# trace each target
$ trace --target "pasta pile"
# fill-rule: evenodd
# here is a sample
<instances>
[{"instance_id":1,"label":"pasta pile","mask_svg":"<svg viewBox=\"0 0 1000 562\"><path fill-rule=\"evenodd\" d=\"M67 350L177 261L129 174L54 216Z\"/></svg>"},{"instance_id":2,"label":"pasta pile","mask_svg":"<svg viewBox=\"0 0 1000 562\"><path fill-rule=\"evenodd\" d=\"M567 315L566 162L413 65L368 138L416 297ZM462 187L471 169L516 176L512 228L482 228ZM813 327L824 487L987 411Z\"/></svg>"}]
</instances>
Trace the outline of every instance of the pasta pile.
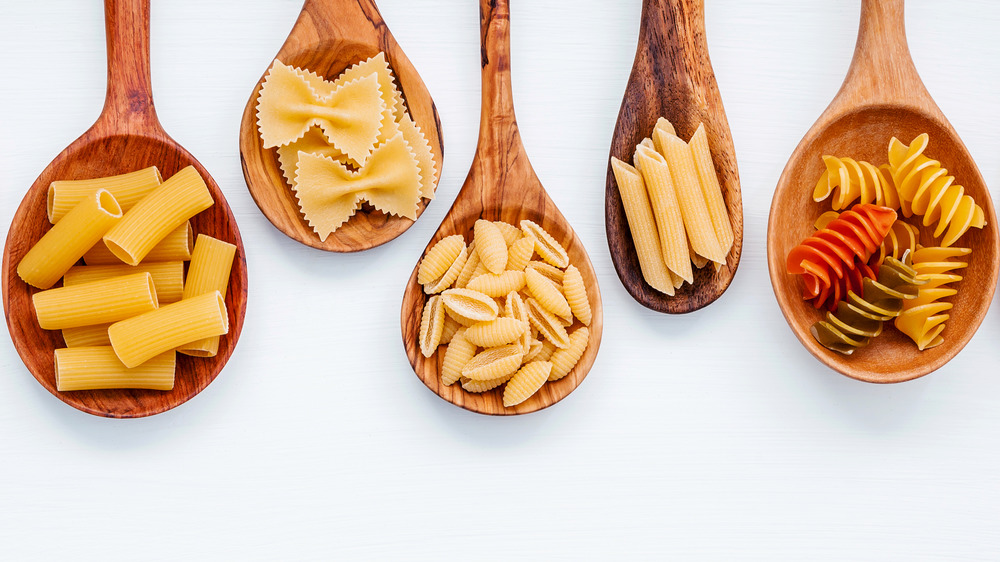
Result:
<instances>
[{"instance_id":1,"label":"pasta pile","mask_svg":"<svg viewBox=\"0 0 1000 562\"><path fill-rule=\"evenodd\" d=\"M848 355L882 332L882 321L894 318L894 326L913 340L921 351L944 343L942 334L952 303L942 301L958 292L951 285L963 279L953 271L968 266L962 259L972 250L952 247L967 230L985 227L985 212L939 162L925 155L930 137L924 132L907 145L893 137L888 145L887 163L877 166L869 162L823 155L825 169L812 193L814 202L829 201L833 210L823 213L815 224L818 231L788 254L787 272L801 275L804 281L803 296L817 307L827 306L826 320L815 323L811 331L818 342L828 348ZM926 237L935 239L935 246L922 246L920 227L926 227Z\"/></svg>"},{"instance_id":2,"label":"pasta pile","mask_svg":"<svg viewBox=\"0 0 1000 562\"><path fill-rule=\"evenodd\" d=\"M429 296L423 310L419 338L422 355L432 357L440 345L446 345L440 363L441 383L449 385L459 382L467 392L482 393L503 385L503 404L509 408L529 398L548 381L557 381L569 374L587 348L592 313L583 278L579 270L571 264L566 250L547 232L533 221L521 220L519 228L501 221L478 220L474 225L473 240L467 245L462 235L445 237L427 251L418 268L417 279Z\"/></svg>"},{"instance_id":3,"label":"pasta pile","mask_svg":"<svg viewBox=\"0 0 1000 562\"><path fill-rule=\"evenodd\" d=\"M734 240L733 230L712 159L704 126L700 125L687 144L678 137L669 121L660 117L651 135L636 147L633 159L634 167L612 156L611 163L635 245L643 277L651 287L670 296L685 283L693 283L693 265L699 269L711 261L717 270L724 266Z\"/></svg>"},{"instance_id":4,"label":"pasta pile","mask_svg":"<svg viewBox=\"0 0 1000 562\"><path fill-rule=\"evenodd\" d=\"M434 199L436 171L431 147L421 130L407 112L384 53L380 53L349 68L333 81L328 81L309 71L285 65L276 60L270 68L260 92L257 108L258 128L265 148L276 148L282 172L293 190L304 218L323 241L343 224L366 202L381 212L415 220L421 198Z\"/></svg>"},{"instance_id":5,"label":"pasta pile","mask_svg":"<svg viewBox=\"0 0 1000 562\"><path fill-rule=\"evenodd\" d=\"M229 332L229 319L224 300L236 251L234 245L199 233L192 250L191 218L214 204L214 199L198 171L190 165L163 182L156 166L109 178L53 181L48 191L47 214L53 226L18 263L17 273L27 284L42 289L31 297L40 328L61 331L67 347L55 350L55 378L58 391L118 388L173 389L177 352L201 358L217 355L220 336ZM185 280L184 261L190 262ZM61 278L63 287L52 288ZM76 265L82 257L86 265Z\"/></svg>"}]
</instances>

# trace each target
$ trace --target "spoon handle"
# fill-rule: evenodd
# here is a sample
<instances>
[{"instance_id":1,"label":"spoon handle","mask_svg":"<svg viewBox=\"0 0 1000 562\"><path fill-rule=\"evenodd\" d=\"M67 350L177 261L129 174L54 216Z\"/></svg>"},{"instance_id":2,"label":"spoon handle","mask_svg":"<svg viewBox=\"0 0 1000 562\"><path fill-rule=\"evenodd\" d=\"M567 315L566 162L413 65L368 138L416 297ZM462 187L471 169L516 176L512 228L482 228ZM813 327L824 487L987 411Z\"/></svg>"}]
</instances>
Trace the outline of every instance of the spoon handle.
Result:
<instances>
[{"instance_id":1,"label":"spoon handle","mask_svg":"<svg viewBox=\"0 0 1000 562\"><path fill-rule=\"evenodd\" d=\"M107 45L107 65L108 69L106 98L102 118L114 120L119 130L126 132L148 128L149 124L158 126L152 96L150 70L149 38L150 32L150 0L105 0L105 10Z\"/></svg>"},{"instance_id":2,"label":"spoon handle","mask_svg":"<svg viewBox=\"0 0 1000 562\"><path fill-rule=\"evenodd\" d=\"M906 40L904 13L904 0L862 0L861 15L858 36L854 55L846 78L836 99L843 103L856 104L860 102L865 104L888 103L938 110L922 82L911 57Z\"/></svg>"},{"instance_id":3,"label":"spoon handle","mask_svg":"<svg viewBox=\"0 0 1000 562\"><path fill-rule=\"evenodd\" d=\"M515 153L522 147L514 113L510 69L510 13L508 0L480 0L482 88L481 119L477 152L490 147L504 147L505 152ZM481 158L489 155L480 153Z\"/></svg>"}]
</instances>

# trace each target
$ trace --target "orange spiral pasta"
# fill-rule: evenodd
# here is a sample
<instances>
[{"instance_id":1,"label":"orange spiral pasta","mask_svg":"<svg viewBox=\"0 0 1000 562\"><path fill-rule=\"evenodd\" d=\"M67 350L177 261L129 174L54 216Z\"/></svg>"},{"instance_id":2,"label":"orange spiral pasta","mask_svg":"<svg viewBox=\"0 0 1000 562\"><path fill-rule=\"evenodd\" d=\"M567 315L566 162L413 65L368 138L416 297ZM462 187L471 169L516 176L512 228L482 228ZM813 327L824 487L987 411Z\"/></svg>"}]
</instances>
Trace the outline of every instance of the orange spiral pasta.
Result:
<instances>
[{"instance_id":1,"label":"orange spiral pasta","mask_svg":"<svg viewBox=\"0 0 1000 562\"><path fill-rule=\"evenodd\" d=\"M917 136L908 147L893 136L888 151L889 169L899 195L902 214L907 217L915 215L922 216L924 227L937 222L933 235L936 239L943 236L940 245L944 247L950 246L970 228L982 228L985 224L984 210L967 194L962 186L953 183L955 178L936 160L928 158L924 153L930 137L925 133Z\"/></svg>"},{"instance_id":2,"label":"orange spiral pasta","mask_svg":"<svg viewBox=\"0 0 1000 562\"><path fill-rule=\"evenodd\" d=\"M788 273L802 276L804 282L803 299L812 301L817 308L825 306L833 310L850 289L860 289L862 276L875 277L867 264L868 260L879 248L896 218L896 212L891 208L868 204L858 204L835 219L790 251L787 258L786 266Z\"/></svg>"}]
</instances>

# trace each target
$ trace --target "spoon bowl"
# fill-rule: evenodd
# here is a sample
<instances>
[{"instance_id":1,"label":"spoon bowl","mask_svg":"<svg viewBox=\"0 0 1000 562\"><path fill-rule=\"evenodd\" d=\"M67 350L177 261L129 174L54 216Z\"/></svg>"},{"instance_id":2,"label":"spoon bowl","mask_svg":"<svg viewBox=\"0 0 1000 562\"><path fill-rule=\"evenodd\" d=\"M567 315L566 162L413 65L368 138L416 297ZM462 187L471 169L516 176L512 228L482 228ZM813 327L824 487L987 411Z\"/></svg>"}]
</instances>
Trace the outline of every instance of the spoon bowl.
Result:
<instances>
[{"instance_id":1,"label":"spoon bowl","mask_svg":"<svg viewBox=\"0 0 1000 562\"><path fill-rule=\"evenodd\" d=\"M95 124L61 153L41 173L23 198L10 227L3 256L3 305L13 343L27 368L43 387L64 402L87 413L101 416L124 418L149 416L172 408L190 399L214 380L232 353L242 329L247 291L247 276L244 250L235 220L217 184L195 158L166 134L156 118L149 81L149 0L105 0L108 35L108 94L104 110ZM53 351L65 346L60 332L40 329L30 300L38 290L25 284L16 273L17 265L27 252L51 228L45 212L48 186L53 180L95 178L133 171L153 165L157 166L165 178L192 164L204 179L215 201L214 205L191 219L194 231L236 244L237 252L225 301L229 317L230 332L220 338L218 354L210 358L197 358L178 354L174 389L167 391L119 389L61 392L56 390Z\"/></svg>"},{"instance_id":2,"label":"spoon bowl","mask_svg":"<svg viewBox=\"0 0 1000 562\"><path fill-rule=\"evenodd\" d=\"M596 357L602 336L603 310L596 274L581 241L545 191L530 164L519 135L514 115L510 82L509 9L507 0L481 0L483 103L478 147L468 176L454 203L423 253L447 235L461 234L471 241L474 222L479 219L504 221L516 226L525 218L540 225L567 249L571 263L578 267L585 283L593 315L587 349L573 370L559 381L549 382L527 400L513 407L503 407L502 388L479 394L466 392L458 383L448 386L442 385L440 374L443 358L441 350L428 359L421 354L418 339L422 312L428 296L417 282L418 267L414 268L405 290L401 314L402 339L408 357L415 372L428 388L446 400L470 411L494 415L524 414L542 409L559 401L575 389L587 375Z\"/></svg>"},{"instance_id":3,"label":"spoon bowl","mask_svg":"<svg viewBox=\"0 0 1000 562\"><path fill-rule=\"evenodd\" d=\"M652 288L643 277L615 177L609 162L607 174L605 216L609 248L615 268L624 287L637 302L653 310L675 314L695 311L717 300L731 283L739 264L742 248L743 223L741 191L732 137L711 63L705 38L703 0L644 0L637 51L612 139L610 156L631 163L636 145L651 134L658 118L663 117L671 121L681 139L689 139L700 123L704 123L712 156L734 232L734 241L724 266L717 272L711 267L695 269L693 283L684 285L671 297Z\"/></svg>"},{"instance_id":4,"label":"spoon bowl","mask_svg":"<svg viewBox=\"0 0 1000 562\"><path fill-rule=\"evenodd\" d=\"M440 120L434 103L422 80L389 31L372 0L307 0L297 21L275 58L287 65L308 70L331 80L354 64L384 52L410 114L429 142L435 161L435 184L440 177L443 155ZM264 148L258 131L256 114L257 100L266 75L266 70L252 92L244 111L240 132L240 152L244 176L251 195L262 212L275 227L288 236L311 247L334 252L357 252L383 244L404 233L415 222L407 218L388 215L365 204L352 218L322 241L303 218L294 194L282 174L276 150ZM418 219L429 201L422 198L417 211Z\"/></svg>"},{"instance_id":5,"label":"spoon bowl","mask_svg":"<svg viewBox=\"0 0 1000 562\"><path fill-rule=\"evenodd\" d=\"M902 0L864 0L857 48L848 76L835 99L798 145L782 173L772 201L767 236L769 274L777 301L790 327L808 351L825 364L843 374L864 381L882 383L901 382L925 375L943 366L966 345L980 325L990 305L997 280L1000 246L992 200L982 177L966 147L924 87L909 56L905 40ZM808 328L823 315L802 299L800 280L786 272L786 258L790 250L815 231L813 223L830 205L812 202L812 189L825 168L820 156L827 154L869 161L876 165L887 162L887 148L893 135L906 144L921 133L929 133L928 156L940 161L985 211L987 223L984 229L970 229L954 245L973 249L966 268L960 272L964 280L954 285L959 293L947 299L953 305L941 345L921 352L910 339L887 323L883 333L866 346L847 356L825 349L812 337ZM928 228L919 227L922 245L937 245Z\"/></svg>"}]
</instances>

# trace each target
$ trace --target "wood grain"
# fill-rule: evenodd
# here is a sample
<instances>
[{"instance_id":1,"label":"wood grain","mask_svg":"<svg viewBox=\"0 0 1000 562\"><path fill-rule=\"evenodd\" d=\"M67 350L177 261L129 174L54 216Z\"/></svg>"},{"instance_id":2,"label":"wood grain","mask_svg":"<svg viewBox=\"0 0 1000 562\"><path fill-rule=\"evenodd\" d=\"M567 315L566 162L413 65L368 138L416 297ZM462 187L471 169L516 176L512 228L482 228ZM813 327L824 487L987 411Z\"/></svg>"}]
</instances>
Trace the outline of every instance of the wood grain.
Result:
<instances>
[{"instance_id":1,"label":"wood grain","mask_svg":"<svg viewBox=\"0 0 1000 562\"><path fill-rule=\"evenodd\" d=\"M372 0L306 0L298 19L275 58L285 64L309 70L331 80L347 68L380 52L384 52L410 114L429 142L435 159L435 186L440 177L444 154L440 119L434 103L421 78L393 37ZM346 223L322 241L302 216L293 192L282 174L276 149L264 149L258 132L256 113L257 99L266 74L266 69L251 94L244 111L240 132L240 152L244 176L251 195L262 212L275 227L293 239L315 248L336 252L355 252L381 245L397 237L415 222L407 218L387 215L366 204ZM429 201L424 198L419 204L417 218L422 213Z\"/></svg>"},{"instance_id":2,"label":"wood grain","mask_svg":"<svg viewBox=\"0 0 1000 562\"><path fill-rule=\"evenodd\" d=\"M853 60L841 90L794 150L780 178L772 200L767 235L768 266L773 290L788 324L805 347L822 362L841 373L860 380L882 383L900 382L923 376L941 367L966 345L981 323L989 307L996 285L1000 250L995 212L985 181L961 139L926 90L911 59L905 37L903 0L863 0L860 26ZM940 346L920 352L910 339L890 326L868 346L847 357L821 347L809 333L809 328L822 315L801 299L802 287L798 278L786 273L786 258L790 250L813 232L813 221L829 206L812 202L812 190L824 168L820 155L847 156L879 165L886 162L889 142L894 135L906 144L925 131L931 138L926 154L940 161L985 211L987 224L983 230L971 229L954 245L972 248L968 267L960 272L965 280L953 285L959 293L947 300L954 304ZM921 243L936 246L929 229L921 227Z\"/></svg>"},{"instance_id":3,"label":"wood grain","mask_svg":"<svg viewBox=\"0 0 1000 562\"><path fill-rule=\"evenodd\" d=\"M563 379L545 384L535 395L517 406L504 408L502 398L502 388L481 394L467 393L458 383L444 387L440 379L443 350L426 359L421 353L418 342L421 314L427 298L417 280L417 266L413 271L407 284L401 312L402 339L408 357L417 375L429 388L447 401L474 412L496 415L524 414L545 408L561 400L576 388L587 375L597 355L603 331L603 308L596 274L581 241L545 191L531 166L521 141L514 113L510 76L510 16L508 0L480 0L482 55L482 106L478 145L470 171L454 203L424 251L446 236L462 233L471 242L473 226L477 219L499 220L518 225L520 220L529 219L539 224L567 248L570 259L581 271L593 312L588 347L575 368Z\"/></svg>"},{"instance_id":4,"label":"wood grain","mask_svg":"<svg viewBox=\"0 0 1000 562\"><path fill-rule=\"evenodd\" d=\"M108 85L104 109L94 125L58 155L38 177L23 199L12 221L3 258L3 305L12 340L26 367L45 388L62 401L85 412L100 416L126 418L149 416L178 406L197 394L215 379L231 355L241 333L247 297L247 272L243 245L234 217L219 187L200 163L165 133L157 118L152 99L149 62L149 0L105 0L108 53ZM209 359L178 355L175 386L172 391L132 390L105 390L62 392L56 390L54 374L54 349L65 346L60 332L42 330L38 325L30 299L37 290L28 286L17 276L16 265L27 252L50 228L46 215L47 188L52 180L94 178L134 171L152 165L158 166L165 179L188 165L194 165L206 182L215 200L215 205L191 219L195 232L207 234L238 246L226 299L230 328L229 333L221 338L218 355Z\"/></svg>"},{"instance_id":5,"label":"wood grain","mask_svg":"<svg viewBox=\"0 0 1000 562\"><path fill-rule=\"evenodd\" d=\"M610 156L631 163L636 145L650 135L658 118L665 117L673 124L680 138L688 140L702 122L705 126L711 152L733 228L734 241L725 266L717 272L711 267L696 269L693 283L684 285L671 297L654 289L643 278L634 244L610 161L607 172L605 213L608 244L614 265L622 284L637 302L656 311L675 314L695 311L715 301L730 285L740 262L743 233L742 197L732 137L710 60L705 36L703 0L644 0L637 51L612 139Z\"/></svg>"}]
</instances>

